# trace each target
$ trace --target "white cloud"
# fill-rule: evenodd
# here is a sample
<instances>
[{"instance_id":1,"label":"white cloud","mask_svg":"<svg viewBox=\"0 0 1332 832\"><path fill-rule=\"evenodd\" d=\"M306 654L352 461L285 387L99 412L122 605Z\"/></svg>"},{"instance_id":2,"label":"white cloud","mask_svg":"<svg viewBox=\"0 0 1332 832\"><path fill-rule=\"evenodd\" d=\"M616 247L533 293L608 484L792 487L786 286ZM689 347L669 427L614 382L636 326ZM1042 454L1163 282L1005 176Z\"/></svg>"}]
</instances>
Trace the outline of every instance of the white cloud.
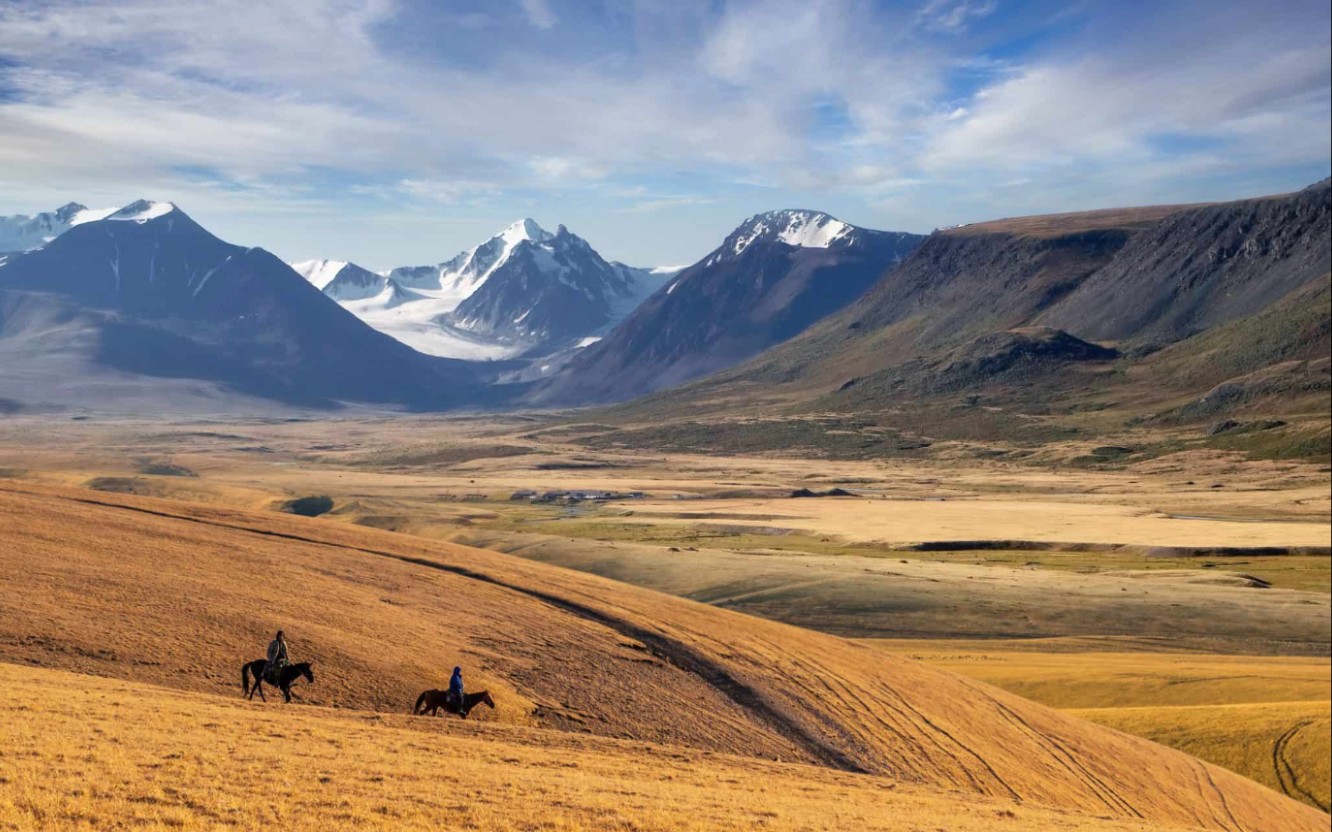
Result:
<instances>
[{"instance_id":1,"label":"white cloud","mask_svg":"<svg viewBox=\"0 0 1332 832\"><path fill-rule=\"evenodd\" d=\"M950 34L958 34L965 30L971 22L991 15L998 7L997 0L930 0L917 11L917 21L927 29Z\"/></svg>"},{"instance_id":2,"label":"white cloud","mask_svg":"<svg viewBox=\"0 0 1332 832\"><path fill-rule=\"evenodd\" d=\"M636 0L607 11L593 4L448 7L416 0L294 0L238 6L206 0L50 0L0 5L0 197L21 211L50 207L43 199L134 198L146 192L227 211L331 211L346 196L433 207L548 199L576 190L589 211L649 211L689 205L721 212L718 192L765 190L764 206L777 196L847 214L849 205L901 206L904 219L920 223L926 200L948 211L963 190L1008 206L1019 189L1055 203L1081 182L1082 193L1140 182L1142 193L1171 192L1148 181L1189 183L1222 171L1325 164L1329 151L1327 11L1296 0L1279 16L1246 1L1124 13L1118 4L1084 0L1105 10L1091 37L1065 32L1028 54L983 48L989 27L1007 26L996 46L1027 33L1011 21L1017 5L978 0L905 1L895 10L870 0Z\"/></svg>"},{"instance_id":3,"label":"white cloud","mask_svg":"<svg viewBox=\"0 0 1332 832\"><path fill-rule=\"evenodd\" d=\"M1297 163L1327 155L1328 93L1326 78L1332 50L1324 46L1253 57L1238 62L1228 55L1179 54L1163 62L1118 61L1101 58L1036 65L979 93L963 117L946 116L921 160L925 169L983 168L1001 170L1137 161L1156 155L1190 155L1190 145L1217 144L1237 164L1252 164L1264 155L1268 164Z\"/></svg>"},{"instance_id":4,"label":"white cloud","mask_svg":"<svg viewBox=\"0 0 1332 832\"><path fill-rule=\"evenodd\" d=\"M520 0L523 10L529 22L537 28L546 29L552 28L558 22L549 5L548 0Z\"/></svg>"}]
</instances>

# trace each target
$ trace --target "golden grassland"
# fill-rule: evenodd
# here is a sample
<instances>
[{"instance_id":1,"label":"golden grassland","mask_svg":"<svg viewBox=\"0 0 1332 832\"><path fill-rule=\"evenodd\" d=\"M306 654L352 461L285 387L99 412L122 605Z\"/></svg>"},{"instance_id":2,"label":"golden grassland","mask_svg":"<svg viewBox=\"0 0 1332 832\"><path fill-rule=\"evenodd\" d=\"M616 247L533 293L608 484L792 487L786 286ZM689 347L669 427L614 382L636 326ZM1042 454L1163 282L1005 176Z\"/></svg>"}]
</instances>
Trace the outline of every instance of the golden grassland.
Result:
<instances>
[{"instance_id":1,"label":"golden grassland","mask_svg":"<svg viewBox=\"0 0 1332 832\"><path fill-rule=\"evenodd\" d=\"M1155 823L1083 816L995 799L941 794L881 778L649 744L589 738L565 733L467 725L458 721L297 707L247 705L231 699L0 663L0 825L1 830L203 830L390 828L400 830L550 830L554 832L666 830L915 830L999 828L1019 830L1142 830L1167 828Z\"/></svg>"},{"instance_id":2,"label":"golden grassland","mask_svg":"<svg viewBox=\"0 0 1332 832\"><path fill-rule=\"evenodd\" d=\"M1051 828L1105 818L1121 823L1247 830L1324 828L1326 816L1250 781L1177 752L1060 713L975 681L859 644L504 555L339 523L132 496L27 484L2 484L0 493L0 661L169 686L183 691L168 696L238 697L238 663L255 655L275 626L286 626L301 657L315 660L317 683L297 690L303 703L333 707L350 719L386 719L403 714L419 689L436 685L460 655L475 681L497 692L501 709L483 714L499 731L574 734L819 767L829 772L861 771L954 806L1000 802L1059 810ZM83 788L72 771L138 764L140 737L110 742L105 764L87 747L32 749L23 793L45 780L65 798ZM24 718L32 743L91 708L86 696L45 696ZM210 740L167 720L181 747L214 755L217 766L243 754L243 730L218 730ZM208 800L185 770L156 785L154 812L189 811ZM732 798L676 793L660 800L691 821ZM636 810L627 787L616 822L635 828L673 828L646 803ZM127 709L128 720L81 721L87 731L154 730L146 714ZM563 799L547 791L534 798L530 826L566 816ZM791 804L766 799L752 780L732 793L743 811ZM458 755L425 749L419 770L449 771ZM520 779L485 766L475 777L493 793ZM92 796L116 819L135 811L109 791ZM266 805L258 773L230 793ZM273 705L255 718L270 726L302 707ZM297 776L260 760L251 770L282 778ZM851 795L846 811L885 812ZM623 776L661 779L622 761ZM205 699L188 698L187 710L204 713ZM583 815L569 827L605 828ZM699 765L698 779L714 783L718 776ZM943 827L975 828L956 816ZM754 825L749 815L719 825ZM496 814L494 824L522 823ZM199 726L227 724L204 716ZM791 822L818 828L817 818ZM401 745L393 760L411 759Z\"/></svg>"},{"instance_id":3,"label":"golden grassland","mask_svg":"<svg viewBox=\"0 0 1332 832\"><path fill-rule=\"evenodd\" d=\"M680 503L650 502L635 505L620 522L659 524L691 524L711 514L729 523L818 533L837 528L846 539L892 546L937 541L1031 541L1043 543L1082 543L1169 547L1242 547L1287 546L1328 547L1328 525L1320 522L1257 523L1219 519L1183 517L1126 506L1075 502L991 499L961 499L917 501L880 498L718 500L691 501L683 512Z\"/></svg>"},{"instance_id":4,"label":"golden grassland","mask_svg":"<svg viewBox=\"0 0 1332 832\"><path fill-rule=\"evenodd\" d=\"M1041 449L1030 466L979 462L963 448L930 461L841 461L648 453L627 449L590 451L567 440L590 428L547 430L540 420L401 417L330 422L4 421L0 423L0 523L0 548L21 536L23 559L0 558L0 659L163 685L213 696L238 695L238 657L256 657L276 625L302 633L300 650L317 661L319 683L297 694L324 714L373 711L392 725L421 688L441 686L447 667L462 660L474 683L496 691L500 709L478 715L493 731L559 731L669 745L673 754L816 761L819 756L697 673L700 655L812 735L895 779L896 799L914 787L974 793L989 776L909 745L916 731L884 718L880 671L908 686L925 684L896 665L868 674L840 670L864 660L850 653L829 666L817 635L680 617L679 609L612 582L579 583L562 572L525 567L437 541L464 542L838 635L885 637L873 643L1084 718L1186 751L1316 806L1327 806L1329 558L1322 555L1163 558L1146 556L1154 545L1327 545L1332 507L1328 472L1315 466L1194 451L1113 469L1055 467L1087 448ZM690 828L679 811L656 817L646 797L633 816L562 813L469 816L483 828L594 828L611 816L625 828ZM973 539L1133 544L1115 551L1027 550L893 551L904 542ZM508 501L515 489L645 490L649 499L570 509ZM1094 808L1056 767L1031 777L1044 802ZM271 513L287 499L316 494L330 496L335 510L311 522ZM865 489L878 500L791 500L792 488ZM758 826L740 797L736 815L709 814L719 826ZM772 828L824 828L795 808ZM961 743L989 760L992 725ZM831 714L804 713L810 692L831 699ZM722 799L697 792L670 798L684 807ZM936 828L908 813L900 828ZM123 618L122 609L136 609L137 630ZM609 683L610 700L586 694ZM1275 587L1254 590L1249 575ZM195 813L190 824L220 824Z\"/></svg>"},{"instance_id":5,"label":"golden grassland","mask_svg":"<svg viewBox=\"0 0 1332 832\"><path fill-rule=\"evenodd\" d=\"M1092 721L1173 747L1241 774L1327 812L1329 804L1329 758L1332 754L1332 727L1329 717L1332 694L1332 661L1326 658L1239 656L1150 651L1163 646L1119 641L1077 645L1079 653L1053 639L1016 642L882 640L869 643L975 678ZM1142 648L1132 652L1110 652L1135 646Z\"/></svg>"},{"instance_id":6,"label":"golden grassland","mask_svg":"<svg viewBox=\"0 0 1332 832\"><path fill-rule=\"evenodd\" d=\"M1154 740L1234 771L1313 806L1328 812L1330 784L1329 760L1332 750L1329 702L1302 702L1094 709L1075 709L1068 712L1112 728Z\"/></svg>"}]
</instances>

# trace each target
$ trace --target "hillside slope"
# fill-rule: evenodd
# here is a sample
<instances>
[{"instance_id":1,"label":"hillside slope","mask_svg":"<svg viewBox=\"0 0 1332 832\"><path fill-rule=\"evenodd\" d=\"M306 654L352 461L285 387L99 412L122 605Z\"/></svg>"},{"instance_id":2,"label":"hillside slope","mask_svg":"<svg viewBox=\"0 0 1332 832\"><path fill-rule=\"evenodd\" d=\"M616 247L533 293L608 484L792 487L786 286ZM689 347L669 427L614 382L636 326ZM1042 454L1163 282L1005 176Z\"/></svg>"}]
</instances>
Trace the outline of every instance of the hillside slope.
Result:
<instances>
[{"instance_id":1,"label":"hillside slope","mask_svg":"<svg viewBox=\"0 0 1332 832\"><path fill-rule=\"evenodd\" d=\"M364 828L433 832L440 829L553 829L569 832L765 830L800 832L811 830L985 829L994 824L1021 832L1150 832L1160 824L1101 818L975 797L963 801L876 777L659 745L545 731L517 731L451 720L304 708L276 712L229 698L0 663L0 742L7 753L0 755L0 828L59 832L114 820L140 828L197 830L276 828L301 832Z\"/></svg>"},{"instance_id":2,"label":"hillside slope","mask_svg":"<svg viewBox=\"0 0 1332 832\"><path fill-rule=\"evenodd\" d=\"M786 408L877 415L894 408L916 411L922 424L940 427L939 407L950 408L961 394L981 395L992 409L959 416L944 414L943 422L964 419L968 436L1002 438L1012 433L1000 411L1045 416L1057 407L1090 410L1129 407L1128 417L1144 416L1202 395L1225 378L1174 378L1155 370L1198 349L1226 352L1225 366L1244 366L1242 373L1290 373L1276 364L1294 357L1307 361L1327 340L1327 274L1332 265L1332 189L1324 182L1296 193L1201 206L1161 206L999 220L936 232L854 303L796 337L735 368L625 407L622 418L689 416L705 404L721 410L753 412L776 404ZM1262 387L1269 401L1285 401L1283 389L1294 390L1297 410L1308 402L1307 392L1327 389L1319 372L1293 380L1240 380L1244 388ZM1212 330L1260 340L1225 344ZM1194 417L1212 418L1221 408ZM1151 356L1165 346L1169 355Z\"/></svg>"},{"instance_id":3,"label":"hillside slope","mask_svg":"<svg viewBox=\"0 0 1332 832\"><path fill-rule=\"evenodd\" d=\"M0 562L0 659L235 696L240 662L258 655L272 629L286 628L298 659L314 659L319 683L299 691L305 702L401 713L420 689L440 685L449 666L460 661L470 670L472 688L489 687L501 704L493 718L512 724L540 726L872 773L924 787L1129 820L1233 830L1325 828L1326 816L1222 770L1152 744L1090 725L983 685L841 640L494 553L280 515L248 513L142 498L7 483L0 487L0 535L8 556Z\"/></svg>"}]
</instances>

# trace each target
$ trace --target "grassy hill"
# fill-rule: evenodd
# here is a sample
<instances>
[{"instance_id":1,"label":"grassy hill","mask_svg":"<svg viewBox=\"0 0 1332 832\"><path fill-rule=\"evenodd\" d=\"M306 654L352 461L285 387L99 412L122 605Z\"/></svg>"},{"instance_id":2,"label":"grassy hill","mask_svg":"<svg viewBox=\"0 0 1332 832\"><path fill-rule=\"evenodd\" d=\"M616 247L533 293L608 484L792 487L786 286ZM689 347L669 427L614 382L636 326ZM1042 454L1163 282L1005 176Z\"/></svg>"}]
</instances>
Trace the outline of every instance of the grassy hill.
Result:
<instances>
[{"instance_id":1,"label":"grassy hill","mask_svg":"<svg viewBox=\"0 0 1332 832\"><path fill-rule=\"evenodd\" d=\"M1067 832L1142 832L1164 828L1156 823L1093 817L987 798L947 799L931 790L869 776L681 748L555 732L505 731L494 726L321 708L288 709L280 714L230 698L0 663L0 749L0 829L61 831L118 828L176 830L280 828L300 832L353 828L408 830L541 830L595 832L849 829L868 830L1001 828Z\"/></svg>"},{"instance_id":2,"label":"grassy hill","mask_svg":"<svg viewBox=\"0 0 1332 832\"><path fill-rule=\"evenodd\" d=\"M559 760L572 733L628 742L644 753L618 766L623 779L650 781L658 745L680 748L688 761L710 753L804 765L810 780L865 775L876 798L907 788L903 818L916 798L943 814L976 800L1014 814L1016 828L1096 828L1099 822L1220 829L1325 829L1326 816L1237 776L1162 747L1092 725L977 682L854 643L495 553L301 518L54 487L4 484L0 493L0 660L14 689L27 690L19 738L30 751L1 758L5 780L23 784L0 818L18 825L34 816L53 829L66 814L93 824L99 811L149 812L154 823L209 823L207 789L222 789L230 800L272 801L246 785L208 786L204 778L231 764L256 782L292 746L329 748L319 776L337 780L362 771L370 782L312 805L314 760L278 769L283 788L302 795L312 826L396 797L392 811L415 812L401 827L441 811L435 799L393 778L405 768L458 771L463 795L506 790L510 799L526 794L568 828L607 828L536 784L535 762L517 753L493 769L431 748L438 721L395 716L402 728L366 739L365 726L406 712L419 689L439 686L455 662L468 667L471 687L492 689L500 707L481 716L499 735L544 748ZM317 683L297 690L302 702L335 710L237 705L239 664L258 655L271 630L286 628L298 659L314 660ZM618 813L654 828L653 805L697 817L677 799L619 801ZM118 771L162 764L173 776L133 784L130 797L116 797ZM753 826L754 791L743 789L720 826ZM243 740L263 731L284 735L261 754ZM1068 813L1026 817L1028 804ZM100 683L81 674L124 680Z\"/></svg>"}]
</instances>

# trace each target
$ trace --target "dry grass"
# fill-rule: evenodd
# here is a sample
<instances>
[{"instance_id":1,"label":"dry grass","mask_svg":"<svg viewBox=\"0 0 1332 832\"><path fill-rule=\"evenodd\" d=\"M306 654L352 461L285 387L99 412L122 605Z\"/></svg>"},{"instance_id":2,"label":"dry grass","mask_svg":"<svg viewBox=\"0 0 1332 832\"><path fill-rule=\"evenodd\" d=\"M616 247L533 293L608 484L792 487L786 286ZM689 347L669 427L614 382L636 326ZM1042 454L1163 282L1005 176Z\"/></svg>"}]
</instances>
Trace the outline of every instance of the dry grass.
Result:
<instances>
[{"instance_id":1,"label":"dry grass","mask_svg":"<svg viewBox=\"0 0 1332 832\"><path fill-rule=\"evenodd\" d=\"M987 498L925 501L875 498L723 500L700 500L687 503L650 501L632 506L633 514L619 521L659 525L696 524L713 514L727 524L836 534L850 540L894 546L935 541L1033 541L1043 543L1079 543L1171 547L1329 547L1329 526L1321 522L1252 523L1234 520L1182 517L1128 506L1038 499Z\"/></svg>"},{"instance_id":2,"label":"dry grass","mask_svg":"<svg viewBox=\"0 0 1332 832\"><path fill-rule=\"evenodd\" d=\"M267 720L298 717L382 768L385 782L361 784L350 762L337 787L373 809L396 779L414 784L404 804L424 807L415 820L369 813L367 825L438 825L441 818L493 828L689 828L695 815L721 827L825 828L821 816L842 819L815 793L826 769L763 768L765 779L802 784L765 793L764 805L804 796L776 818L757 814L747 794L765 785L712 764L716 752L812 760L805 748L695 672L644 647L647 634L727 672L801 730L895 780L890 809L853 791L841 810L907 828L990 828L1002 816L929 815L900 801L1002 792L979 763L995 766L1025 798L1086 812L1119 814L992 705L994 695L899 663L879 664L833 640L681 604L627 587L410 537L349 528L351 522L433 538L458 538L764 616L849 635L1084 635L1082 639L1022 641L1028 660L995 658L999 644L912 644L907 651L1038 700L1197 754L1271 785L1286 787L1261 751L1307 718L1283 746L1301 784L1328 781L1315 762L1326 747L1327 664L1112 656L1139 642L1157 651L1166 643L1204 649L1327 653L1327 558L1225 559L1201 579L1242 570L1309 593L1201 584L1137 553L1079 552L887 553L876 542L942 539L966 528L988 539L1091 530L1098 539L1283 541L1329 528L1328 474L1311 466L1237 461L1233 455L1187 453L1109 471L975 463L969 449L914 463L587 452L524 421L411 418L320 423L0 422L0 477L22 478L0 502L0 658L207 693L135 692L164 710L168 699L225 708L228 719L252 712L211 696L236 696L237 659L257 655L275 625L292 630L302 657L315 656L319 683L297 694L332 711L270 707L236 729L266 742ZM1147 794L1142 812L1216 828L1226 823L1200 813L1195 780L1164 797L1165 783L1187 771L1137 747L1040 720L1012 698L1003 702L1091 761L1092 771L1121 794ZM374 731L437 731L445 725L479 762L469 799L422 797L429 784L373 750ZM576 790L577 801L532 785L529 817L486 804L498 778L511 785L595 740L586 734L668 744L677 770L622 756L560 770L560 788ZM599 488L673 494L766 493L772 498L633 503L695 516L627 523L620 506L579 515L507 502L515 488ZM480 714L496 734L472 735L459 724L391 717L461 658L476 685L499 691L500 710ZM155 780L133 801L97 796L87 818L211 824L199 784ZM866 487L895 497L897 516L875 517L876 535L861 534L862 518L826 502L777 499L794 488ZM301 788L292 805L328 793L272 747L227 799L247 806L265 768ZM333 496L335 511L315 522L248 512L314 493ZM80 761L48 735L26 777ZM221 771L232 747L173 723ZM159 748L158 765L176 751L142 732L121 735L121 749ZM37 484L80 486L109 476L131 496L46 488ZM1089 449L1044 447L1033 461L1048 467ZM327 827L351 810L310 805L312 825ZM34 732L66 721L43 706L31 711ZM45 799L73 807L68 781L57 778ZM589 459L608 467L576 470L536 466ZM545 753L545 763L498 744L500 739ZM901 714L906 703L952 739ZM162 465L188 468L197 477L161 476ZM439 753L417 749L423 766L440 766ZM1151 567L1153 577L1103 574ZM1167 765L1164 780L1132 776ZM188 499L195 507L132 496ZM129 730L109 718L97 731ZM629 792L633 811L613 812ZM491 502L456 501L479 491ZM609 701L587 694L609 685Z\"/></svg>"},{"instance_id":3,"label":"dry grass","mask_svg":"<svg viewBox=\"0 0 1332 832\"><path fill-rule=\"evenodd\" d=\"M250 513L129 496L31 486L0 488L0 658L237 697L233 675L279 623L292 633L301 658L315 657L319 683L300 692L308 702L401 714L410 698L458 656L506 703L495 716L521 732L530 724L721 753L864 770L959 802L1009 800L1058 808L1077 816L1220 828L1320 829L1326 817L1232 774L1167 749L1077 720L976 682L853 643L498 554L298 517ZM284 720L297 709L270 704L258 721ZM159 785L170 808L190 805L164 790L188 787L174 780ZM45 754L77 766L78 756L57 746ZM61 793L78 787L60 776ZM750 792L746 807L766 804ZM219 737L234 744L236 731Z\"/></svg>"},{"instance_id":4,"label":"dry grass","mask_svg":"<svg viewBox=\"0 0 1332 832\"><path fill-rule=\"evenodd\" d=\"M1332 756L1332 711L1327 700L1319 702L1299 702L1169 707L1142 707L1074 710L1069 712L1106 726L1157 741L1244 775L1326 812L1330 808L1329 795L1332 774L1329 770L1329 760Z\"/></svg>"},{"instance_id":5,"label":"dry grass","mask_svg":"<svg viewBox=\"0 0 1332 832\"><path fill-rule=\"evenodd\" d=\"M1147 227L1169 215L1180 211L1203 206L1207 203L1199 203L1110 209L1010 218L971 224L945 230L944 234L959 235L978 233L1004 233L1028 237L1045 238L1098 230L1122 229L1133 230Z\"/></svg>"},{"instance_id":6,"label":"dry grass","mask_svg":"<svg viewBox=\"0 0 1332 832\"><path fill-rule=\"evenodd\" d=\"M876 778L653 745L582 738L560 733L476 728L454 721L361 714L312 708L276 712L230 700L78 675L0 664L0 682L7 693L0 703L0 831L265 829L547 830L551 832L668 830L979 829L997 826L1017 830L1143 830L1164 828L1157 824L1085 817L974 797L962 800Z\"/></svg>"},{"instance_id":7,"label":"dry grass","mask_svg":"<svg viewBox=\"0 0 1332 832\"><path fill-rule=\"evenodd\" d=\"M1148 652L1155 645L1136 643L1149 650L1106 652L1135 645L1121 641L1073 645L1050 642L995 644L991 642L887 640L872 642L877 646L963 674L1102 724L1176 748L1241 774L1326 811L1329 797L1328 759L1332 752L1332 726L1328 725L1332 696L1332 661L1325 658L1288 658Z\"/></svg>"}]
</instances>

